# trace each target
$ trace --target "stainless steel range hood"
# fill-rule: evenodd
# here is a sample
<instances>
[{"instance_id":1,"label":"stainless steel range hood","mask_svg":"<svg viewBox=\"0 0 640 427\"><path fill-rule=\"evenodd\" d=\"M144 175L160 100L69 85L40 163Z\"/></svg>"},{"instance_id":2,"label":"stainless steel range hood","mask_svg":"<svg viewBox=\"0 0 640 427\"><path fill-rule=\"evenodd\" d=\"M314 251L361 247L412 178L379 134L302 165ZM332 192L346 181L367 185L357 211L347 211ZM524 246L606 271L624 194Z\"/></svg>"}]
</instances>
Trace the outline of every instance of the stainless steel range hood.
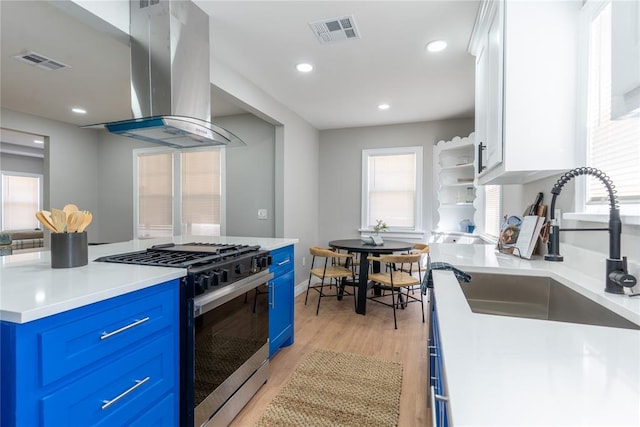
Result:
<instances>
[{"instance_id":1,"label":"stainless steel range hood","mask_svg":"<svg viewBox=\"0 0 640 427\"><path fill-rule=\"evenodd\" d=\"M242 141L232 133L210 122L211 116L209 46L209 16L189 0L130 0L131 77L132 119L102 124L109 131L120 135L176 148L188 148L218 145L245 145Z\"/></svg>"}]
</instances>

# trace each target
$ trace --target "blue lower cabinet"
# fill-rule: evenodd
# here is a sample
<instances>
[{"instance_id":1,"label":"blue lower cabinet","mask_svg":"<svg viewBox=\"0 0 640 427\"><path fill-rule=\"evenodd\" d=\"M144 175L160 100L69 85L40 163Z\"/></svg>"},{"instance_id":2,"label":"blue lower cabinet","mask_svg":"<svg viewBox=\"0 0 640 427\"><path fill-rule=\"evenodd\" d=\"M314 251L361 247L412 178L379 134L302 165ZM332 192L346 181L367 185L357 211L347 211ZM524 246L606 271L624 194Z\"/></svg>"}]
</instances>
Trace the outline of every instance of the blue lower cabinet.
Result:
<instances>
[{"instance_id":1,"label":"blue lower cabinet","mask_svg":"<svg viewBox=\"0 0 640 427\"><path fill-rule=\"evenodd\" d=\"M178 398L177 393L167 395L160 401L136 416L132 421L126 425L129 427L173 426L178 425L175 419L175 412L172 408Z\"/></svg>"},{"instance_id":2,"label":"blue lower cabinet","mask_svg":"<svg viewBox=\"0 0 640 427\"><path fill-rule=\"evenodd\" d=\"M269 354L271 358L281 347L292 345L294 340L294 290L295 286L294 265L294 247L291 245L271 252L272 262L270 270L275 276L269 283L269 303L270 307L269 316Z\"/></svg>"},{"instance_id":3,"label":"blue lower cabinet","mask_svg":"<svg viewBox=\"0 0 640 427\"><path fill-rule=\"evenodd\" d=\"M3 427L26 426L127 426L145 419L151 421L143 425L176 426L179 421L179 286L176 280L24 324L2 322L1 338L2 412L0 423Z\"/></svg>"},{"instance_id":4,"label":"blue lower cabinet","mask_svg":"<svg viewBox=\"0 0 640 427\"><path fill-rule=\"evenodd\" d=\"M432 413L432 423L434 427L445 427L449 425L448 400L443 368L443 361L438 318L434 293L431 288L429 303L430 308L429 313L429 376L430 376L429 387L430 404Z\"/></svg>"}]
</instances>

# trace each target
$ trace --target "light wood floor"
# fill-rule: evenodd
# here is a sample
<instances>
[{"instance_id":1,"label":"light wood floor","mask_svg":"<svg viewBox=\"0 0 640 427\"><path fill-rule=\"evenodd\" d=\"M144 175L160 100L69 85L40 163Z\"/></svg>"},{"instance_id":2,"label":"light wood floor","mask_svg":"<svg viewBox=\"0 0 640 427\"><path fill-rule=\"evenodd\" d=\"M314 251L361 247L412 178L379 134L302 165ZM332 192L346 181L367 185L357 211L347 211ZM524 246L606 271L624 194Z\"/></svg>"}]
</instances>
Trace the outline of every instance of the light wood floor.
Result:
<instances>
[{"instance_id":1,"label":"light wood floor","mask_svg":"<svg viewBox=\"0 0 640 427\"><path fill-rule=\"evenodd\" d=\"M347 296L341 301L331 298L322 298L319 315L315 314L318 293L312 290L309 295L308 305L304 305L304 293L297 297L295 303L295 341L292 346L281 349L270 362L270 378L235 419L230 426L241 427L254 425L260 417L267 406L279 391L287 382L295 369L309 353L318 348L365 355L403 363L403 383L401 395L399 426L430 426L430 413L427 408L427 346L428 330L427 323L423 323L419 303L411 303L406 310L398 310L398 329L394 331L392 308L368 300L366 316L355 314L352 296Z\"/></svg>"}]
</instances>

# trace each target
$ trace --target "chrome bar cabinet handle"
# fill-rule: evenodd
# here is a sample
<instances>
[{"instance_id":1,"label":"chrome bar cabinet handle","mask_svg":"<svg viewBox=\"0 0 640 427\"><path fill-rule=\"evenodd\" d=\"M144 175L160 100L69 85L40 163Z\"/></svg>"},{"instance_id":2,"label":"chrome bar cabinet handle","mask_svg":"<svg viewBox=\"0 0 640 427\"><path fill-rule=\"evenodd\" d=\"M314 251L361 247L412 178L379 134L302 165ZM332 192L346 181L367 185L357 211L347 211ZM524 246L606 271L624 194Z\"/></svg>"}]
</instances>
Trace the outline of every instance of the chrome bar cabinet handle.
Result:
<instances>
[{"instance_id":1,"label":"chrome bar cabinet handle","mask_svg":"<svg viewBox=\"0 0 640 427\"><path fill-rule=\"evenodd\" d=\"M120 394L114 398L110 400L103 400L103 404L101 407L102 411L106 409L136 389L142 386L142 385L150 380L150 376L148 376L141 380L135 380L135 384L131 387Z\"/></svg>"},{"instance_id":2,"label":"chrome bar cabinet handle","mask_svg":"<svg viewBox=\"0 0 640 427\"><path fill-rule=\"evenodd\" d=\"M150 320L150 317L146 316L148 317L146 317L142 319L136 320L132 323L111 332L108 332L104 331L99 339L103 340L132 328Z\"/></svg>"}]
</instances>

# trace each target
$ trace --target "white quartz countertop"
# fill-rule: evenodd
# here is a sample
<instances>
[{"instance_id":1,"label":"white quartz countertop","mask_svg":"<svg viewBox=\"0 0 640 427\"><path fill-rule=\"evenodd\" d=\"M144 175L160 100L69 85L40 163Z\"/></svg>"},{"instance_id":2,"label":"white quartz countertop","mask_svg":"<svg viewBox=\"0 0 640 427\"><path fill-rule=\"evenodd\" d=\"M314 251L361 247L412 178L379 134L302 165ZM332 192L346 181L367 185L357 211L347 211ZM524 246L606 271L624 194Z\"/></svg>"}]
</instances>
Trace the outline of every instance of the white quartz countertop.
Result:
<instances>
[{"instance_id":1,"label":"white quartz countertop","mask_svg":"<svg viewBox=\"0 0 640 427\"><path fill-rule=\"evenodd\" d=\"M103 245L89 246L89 263L85 266L63 269L52 269L50 251L30 252L0 257L0 320L18 323L24 323L121 295L185 276L187 270L174 268L141 266L98 262L92 261L102 256L142 250L157 244L198 242L260 245L263 249L272 250L297 243L298 239L224 236L220 237L198 236L177 236L179 237L133 241Z\"/></svg>"},{"instance_id":2,"label":"white quartz countertop","mask_svg":"<svg viewBox=\"0 0 640 427\"><path fill-rule=\"evenodd\" d=\"M439 321L446 383L451 413L450 420L454 426L640 426L640 331L634 330L472 313L452 272L434 270L434 289ZM431 249L432 260L450 263L467 272L488 272L551 277L635 323L640 324L640 297L604 294L604 259L601 255L563 246L564 263L545 262L541 257L526 261L510 255L496 254L492 245L432 244Z\"/></svg>"}]
</instances>

